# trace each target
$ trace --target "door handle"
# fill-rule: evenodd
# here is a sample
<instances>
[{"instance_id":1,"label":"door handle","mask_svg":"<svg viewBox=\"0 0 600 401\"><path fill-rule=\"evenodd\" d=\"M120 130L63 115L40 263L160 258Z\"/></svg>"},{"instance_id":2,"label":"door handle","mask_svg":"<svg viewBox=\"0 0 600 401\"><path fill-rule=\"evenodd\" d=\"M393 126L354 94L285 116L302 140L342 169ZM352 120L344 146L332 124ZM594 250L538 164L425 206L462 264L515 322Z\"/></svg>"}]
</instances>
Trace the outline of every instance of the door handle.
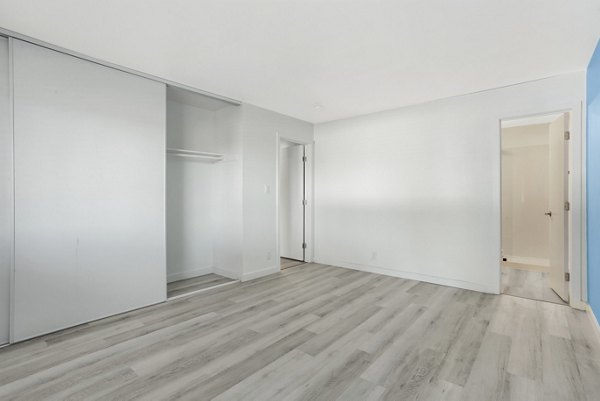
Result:
<instances>
[{"instance_id":1,"label":"door handle","mask_svg":"<svg viewBox=\"0 0 600 401\"><path fill-rule=\"evenodd\" d=\"M550 211L543 213L547 216L551 217L552 216L552 212Z\"/></svg>"}]
</instances>

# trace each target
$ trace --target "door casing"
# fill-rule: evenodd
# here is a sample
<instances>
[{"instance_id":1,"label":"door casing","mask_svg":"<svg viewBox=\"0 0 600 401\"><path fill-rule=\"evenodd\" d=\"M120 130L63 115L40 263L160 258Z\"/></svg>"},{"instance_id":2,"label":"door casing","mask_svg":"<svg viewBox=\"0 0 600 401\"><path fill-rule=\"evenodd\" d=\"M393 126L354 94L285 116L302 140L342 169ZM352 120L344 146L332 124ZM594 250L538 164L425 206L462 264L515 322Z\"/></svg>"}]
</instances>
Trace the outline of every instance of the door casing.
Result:
<instances>
[{"instance_id":1,"label":"door casing","mask_svg":"<svg viewBox=\"0 0 600 401\"><path fill-rule=\"evenodd\" d=\"M501 155L502 149L502 122L506 121L550 115L562 113L566 115L568 123L566 128L570 134L569 144L565 148L565 171L568 181L565 185L565 199L571 206L565 224L565 243L564 248L565 260L564 271L570 275L571 280L566 284L569 306L584 310L586 306L587 293L585 289L585 238L580 232L576 232L573 223L576 215L585 214L585 204L577 205L576 203L584 199L585 187L585 180L575 186L573 180L581 176L585 177L584 164L585 166L584 153L585 142L582 143L581 148L575 147L574 143L580 144L582 139L573 136L584 132L583 126L575 127L577 112L573 109L565 108L555 110L550 110L527 114L503 117L498 120L498 149L500 166L498 180L499 188L497 201L500 209L499 218L500 231L498 249L498 293L501 293L502 285L502 260L501 256L502 242L502 215L501 211L502 199L502 159ZM576 228L585 231L585 223L579 223ZM579 250L580 254L575 254L574 250ZM574 190L581 187L581 192Z\"/></svg>"},{"instance_id":2,"label":"door casing","mask_svg":"<svg viewBox=\"0 0 600 401\"><path fill-rule=\"evenodd\" d=\"M275 179L276 187L276 206L275 210L276 222L276 249L277 265L280 266L281 255L280 254L280 239L279 218L280 202L279 198L280 158L280 151L281 141L283 140L304 146L304 154L306 158L304 165L304 192L306 203L304 210L304 241L306 244L304 251L304 261L308 263L312 262L314 258L314 249L313 242L314 234L313 229L314 225L313 221L314 215L314 192L313 188L314 178L314 141L304 141L289 135L282 134L279 132L275 132L276 138L276 162L275 167L276 175Z\"/></svg>"}]
</instances>

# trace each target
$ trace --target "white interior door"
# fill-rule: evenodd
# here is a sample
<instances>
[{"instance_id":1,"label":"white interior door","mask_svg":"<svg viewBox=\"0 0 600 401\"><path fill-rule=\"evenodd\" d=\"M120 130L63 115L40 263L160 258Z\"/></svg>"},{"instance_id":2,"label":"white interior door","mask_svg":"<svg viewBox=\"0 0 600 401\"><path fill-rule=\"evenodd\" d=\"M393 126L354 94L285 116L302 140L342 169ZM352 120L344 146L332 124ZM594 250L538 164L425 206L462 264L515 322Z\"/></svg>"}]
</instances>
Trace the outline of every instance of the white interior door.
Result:
<instances>
[{"instance_id":1,"label":"white interior door","mask_svg":"<svg viewBox=\"0 0 600 401\"><path fill-rule=\"evenodd\" d=\"M165 231L165 131L166 88L162 84L24 42L15 40L13 50L14 86L15 208L15 259L14 340L21 340L166 300Z\"/></svg>"},{"instance_id":2,"label":"white interior door","mask_svg":"<svg viewBox=\"0 0 600 401\"><path fill-rule=\"evenodd\" d=\"M550 124L549 135L549 210L550 214L549 235L549 278L551 288L564 300L568 302L568 284L565 278L565 274L568 270L567 246L568 232L568 213L565 209L565 203L568 199L568 142L565 138L565 133L568 129L568 114L564 114Z\"/></svg>"},{"instance_id":3,"label":"white interior door","mask_svg":"<svg viewBox=\"0 0 600 401\"><path fill-rule=\"evenodd\" d=\"M293 145L286 147L282 147L280 154L279 187L279 221L280 243L280 256L287 258L304 261L304 215L305 209L304 202L304 164L303 160L304 152L304 145Z\"/></svg>"},{"instance_id":4,"label":"white interior door","mask_svg":"<svg viewBox=\"0 0 600 401\"><path fill-rule=\"evenodd\" d=\"M12 213L13 207L12 184L12 136L9 123L9 86L8 39L0 37L0 344L8 343L9 337L10 285L10 275L13 233L12 228Z\"/></svg>"}]
</instances>

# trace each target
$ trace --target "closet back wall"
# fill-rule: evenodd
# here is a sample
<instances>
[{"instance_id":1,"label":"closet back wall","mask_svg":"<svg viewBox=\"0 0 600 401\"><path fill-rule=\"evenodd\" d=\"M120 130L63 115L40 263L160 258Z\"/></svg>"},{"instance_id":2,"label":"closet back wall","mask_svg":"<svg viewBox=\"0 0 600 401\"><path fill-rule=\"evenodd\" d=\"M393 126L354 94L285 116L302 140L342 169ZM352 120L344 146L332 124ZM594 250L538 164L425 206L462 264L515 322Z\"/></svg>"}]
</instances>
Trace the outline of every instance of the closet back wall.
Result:
<instances>
[{"instance_id":1,"label":"closet back wall","mask_svg":"<svg viewBox=\"0 0 600 401\"><path fill-rule=\"evenodd\" d=\"M216 207L217 164L201 161L191 158L167 156L167 270L169 282L195 277L213 272L213 254L215 231L217 227L214 220ZM167 100L167 148L203 151L216 153L215 126L216 112L169 100Z\"/></svg>"}]
</instances>

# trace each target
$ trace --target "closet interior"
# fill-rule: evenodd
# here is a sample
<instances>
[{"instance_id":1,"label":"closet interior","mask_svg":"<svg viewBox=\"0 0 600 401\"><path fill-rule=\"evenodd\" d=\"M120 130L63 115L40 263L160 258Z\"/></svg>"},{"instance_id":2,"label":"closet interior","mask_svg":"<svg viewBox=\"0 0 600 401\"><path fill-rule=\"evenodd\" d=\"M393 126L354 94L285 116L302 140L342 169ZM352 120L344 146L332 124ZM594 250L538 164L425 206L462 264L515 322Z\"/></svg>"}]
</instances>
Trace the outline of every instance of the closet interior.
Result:
<instances>
[{"instance_id":1,"label":"closet interior","mask_svg":"<svg viewBox=\"0 0 600 401\"><path fill-rule=\"evenodd\" d=\"M179 88L167 86L166 187L167 298L172 299L235 282L239 274L226 266L227 241L227 227L231 214L230 194L236 182L231 172L241 166L236 147L236 139L239 133L236 129L239 112L238 106Z\"/></svg>"}]
</instances>

